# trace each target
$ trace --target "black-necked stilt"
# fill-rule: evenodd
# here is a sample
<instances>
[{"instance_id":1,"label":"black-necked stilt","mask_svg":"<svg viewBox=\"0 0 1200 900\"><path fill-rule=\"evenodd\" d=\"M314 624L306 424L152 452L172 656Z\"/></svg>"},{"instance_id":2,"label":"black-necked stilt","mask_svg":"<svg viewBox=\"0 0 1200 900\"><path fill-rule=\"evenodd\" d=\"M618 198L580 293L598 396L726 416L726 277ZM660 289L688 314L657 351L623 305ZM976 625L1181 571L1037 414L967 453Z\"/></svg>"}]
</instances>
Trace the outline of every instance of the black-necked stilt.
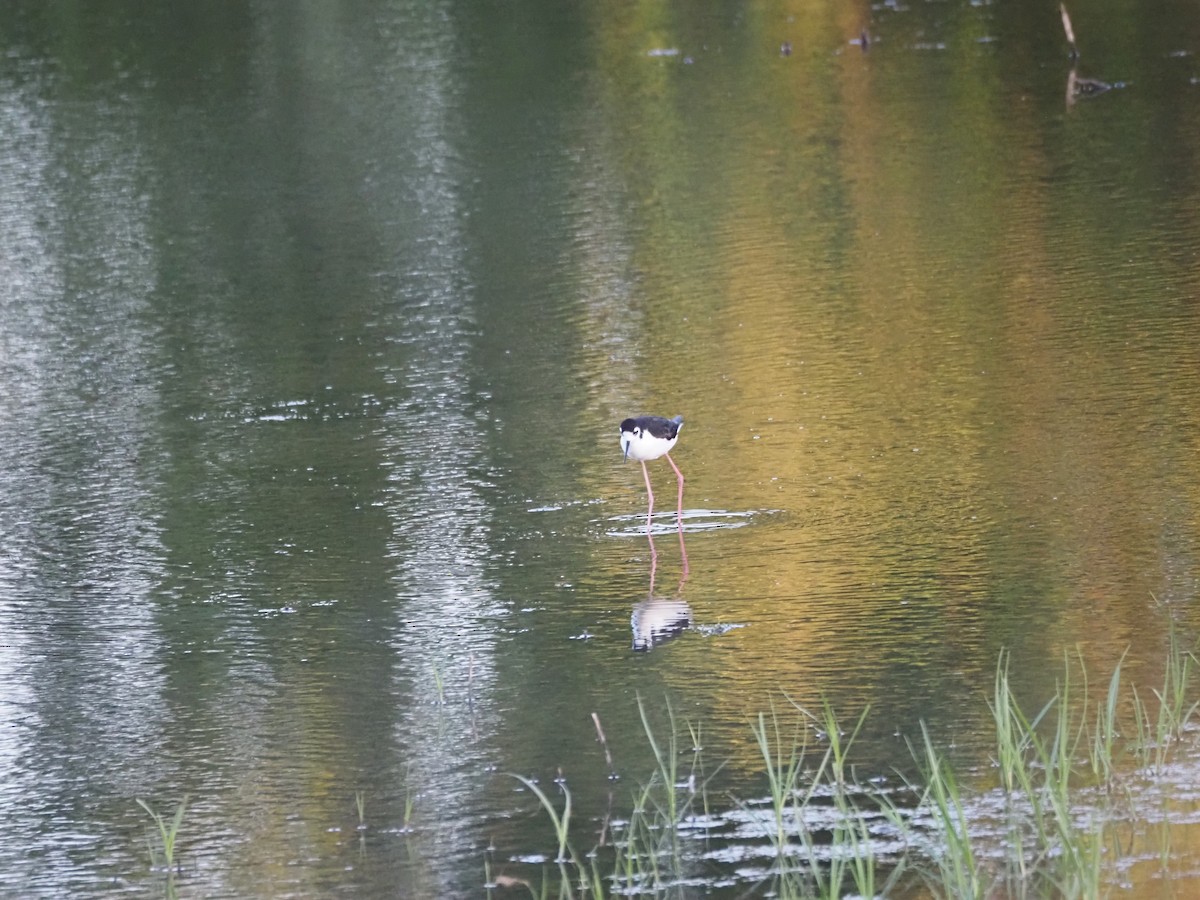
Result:
<instances>
[{"instance_id":1,"label":"black-necked stilt","mask_svg":"<svg viewBox=\"0 0 1200 900\"><path fill-rule=\"evenodd\" d=\"M679 431L684 423L681 415L670 419L657 416L641 416L626 419L620 423L620 438L625 460L633 458L641 462L648 494L647 530L650 530L654 498L645 462L665 456L678 477L678 520L682 528L682 505L684 486L684 478L668 453L677 442Z\"/></svg>"}]
</instances>

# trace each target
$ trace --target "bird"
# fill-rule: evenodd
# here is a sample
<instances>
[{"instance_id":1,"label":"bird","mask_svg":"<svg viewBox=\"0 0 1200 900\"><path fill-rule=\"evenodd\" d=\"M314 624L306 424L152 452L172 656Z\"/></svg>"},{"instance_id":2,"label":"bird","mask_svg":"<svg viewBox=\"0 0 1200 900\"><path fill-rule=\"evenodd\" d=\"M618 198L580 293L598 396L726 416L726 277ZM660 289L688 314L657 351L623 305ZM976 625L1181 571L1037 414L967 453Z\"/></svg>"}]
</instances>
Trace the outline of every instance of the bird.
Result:
<instances>
[{"instance_id":1,"label":"bird","mask_svg":"<svg viewBox=\"0 0 1200 900\"><path fill-rule=\"evenodd\" d=\"M643 416L627 418L620 423L620 438L624 460L632 458L641 462L648 494L647 532L651 527L654 498L645 462L665 456L675 473L678 481L678 520L682 528L682 506L684 487L684 477L670 456L669 451L674 447L683 424L683 416L677 415L670 419L658 416Z\"/></svg>"}]
</instances>

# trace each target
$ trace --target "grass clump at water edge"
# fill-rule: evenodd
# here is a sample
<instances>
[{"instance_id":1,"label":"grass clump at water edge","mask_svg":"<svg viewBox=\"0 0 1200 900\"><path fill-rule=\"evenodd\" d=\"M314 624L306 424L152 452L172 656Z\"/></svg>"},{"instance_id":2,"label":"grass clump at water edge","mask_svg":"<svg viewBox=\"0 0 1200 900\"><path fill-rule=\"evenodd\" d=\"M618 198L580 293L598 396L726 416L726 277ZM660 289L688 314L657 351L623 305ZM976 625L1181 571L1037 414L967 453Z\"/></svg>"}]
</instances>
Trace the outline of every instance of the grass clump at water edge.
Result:
<instances>
[{"instance_id":1,"label":"grass clump at water edge","mask_svg":"<svg viewBox=\"0 0 1200 900\"><path fill-rule=\"evenodd\" d=\"M557 873L545 872L539 890L522 879L533 897L688 896L686 887L711 882L731 886L729 869L738 870L736 894L805 898L891 896L893 891L957 898L1004 896L1096 897L1118 884L1139 823L1135 783L1162 774L1170 754L1196 745L1185 740L1200 703L1195 697L1195 656L1172 635L1161 687L1145 698L1124 681L1122 656L1098 699L1091 697L1083 659L1067 655L1053 696L1030 715L1017 700L1006 653L1000 654L988 703L996 738L990 776L971 769L968 779L955 772L923 723L920 744L910 745L916 773L902 789L880 788L880 779L859 779L851 763L854 744L868 716L865 709L847 735L828 703L814 716L788 699L796 714L781 715L773 703L750 722L750 732L762 758L766 797L748 800L730 797L722 812L712 812L708 788L694 727L691 771L679 771L681 732L669 705L665 737L651 729L645 703L639 698L639 710L656 769L628 798L629 818L612 823L606 815L595 844L583 855L573 845L582 829L565 784L561 811L538 786L521 777L555 827ZM740 844L736 854L722 856L713 845L722 830ZM1160 824L1139 820L1158 846L1170 846ZM744 860L765 860L758 869Z\"/></svg>"}]
</instances>

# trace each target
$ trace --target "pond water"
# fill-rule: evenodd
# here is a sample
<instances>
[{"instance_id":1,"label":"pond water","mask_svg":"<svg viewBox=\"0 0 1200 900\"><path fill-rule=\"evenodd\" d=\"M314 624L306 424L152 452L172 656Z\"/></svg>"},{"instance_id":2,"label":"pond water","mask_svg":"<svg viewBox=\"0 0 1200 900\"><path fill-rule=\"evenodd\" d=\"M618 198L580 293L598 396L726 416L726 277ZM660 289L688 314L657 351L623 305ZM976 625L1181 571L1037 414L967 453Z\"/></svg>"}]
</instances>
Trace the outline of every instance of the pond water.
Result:
<instances>
[{"instance_id":1,"label":"pond water","mask_svg":"<svg viewBox=\"0 0 1200 900\"><path fill-rule=\"evenodd\" d=\"M1200 559L1200 11L1184 3L1073 11L1081 59L1073 66L1058 13L1042 2L497 4L399 1L368 4L6 4L0 15L0 728L0 893L12 896L479 896L496 873L534 879L555 850L550 824L514 775L570 785L581 843L655 765L638 704L659 736L672 716L699 729L715 791L762 798L762 761L749 724L772 704L868 715L853 749L864 779L909 769L922 726L969 771L988 768L992 675L1007 650L1015 692L1034 709L1053 693L1068 652L1102 678L1119 662L1138 685L1160 685L1171 632L1195 640ZM658 506L650 543L641 466L622 462L617 423L639 413L686 417L673 457L686 478L683 519L674 518L675 477L664 459L647 464ZM176 877L165 885L143 801L169 816L186 797ZM715 858L687 890L741 896L748 884ZM1126 870L1127 885L1158 897L1157 868ZM1094 95L1075 89L1085 76L1112 86Z\"/></svg>"}]
</instances>

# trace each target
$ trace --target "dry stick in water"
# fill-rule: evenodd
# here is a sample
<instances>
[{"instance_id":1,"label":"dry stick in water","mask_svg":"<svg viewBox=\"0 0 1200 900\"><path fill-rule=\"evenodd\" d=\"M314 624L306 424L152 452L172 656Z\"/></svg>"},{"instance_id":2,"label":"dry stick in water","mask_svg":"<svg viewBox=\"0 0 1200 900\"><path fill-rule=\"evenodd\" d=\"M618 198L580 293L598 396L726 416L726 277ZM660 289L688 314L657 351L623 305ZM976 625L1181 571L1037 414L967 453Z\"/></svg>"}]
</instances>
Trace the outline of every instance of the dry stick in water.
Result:
<instances>
[{"instance_id":1,"label":"dry stick in water","mask_svg":"<svg viewBox=\"0 0 1200 900\"><path fill-rule=\"evenodd\" d=\"M1079 59L1079 54L1068 12L1064 4L1060 4L1060 11L1065 34L1067 39L1071 46L1071 55L1072 59Z\"/></svg>"},{"instance_id":2,"label":"dry stick in water","mask_svg":"<svg viewBox=\"0 0 1200 900\"><path fill-rule=\"evenodd\" d=\"M607 743L606 737L597 714L594 710L591 714L598 737L604 751L609 771L609 780L615 780L618 776L614 769L613 762ZM612 808L613 798L611 789L608 794L609 808L605 815L598 841L601 846L606 846Z\"/></svg>"},{"instance_id":3,"label":"dry stick in water","mask_svg":"<svg viewBox=\"0 0 1200 900\"><path fill-rule=\"evenodd\" d=\"M609 771L610 778L616 777L613 761L608 747L606 737L602 727L597 713L593 712L591 715L600 742L604 751Z\"/></svg>"}]
</instances>

